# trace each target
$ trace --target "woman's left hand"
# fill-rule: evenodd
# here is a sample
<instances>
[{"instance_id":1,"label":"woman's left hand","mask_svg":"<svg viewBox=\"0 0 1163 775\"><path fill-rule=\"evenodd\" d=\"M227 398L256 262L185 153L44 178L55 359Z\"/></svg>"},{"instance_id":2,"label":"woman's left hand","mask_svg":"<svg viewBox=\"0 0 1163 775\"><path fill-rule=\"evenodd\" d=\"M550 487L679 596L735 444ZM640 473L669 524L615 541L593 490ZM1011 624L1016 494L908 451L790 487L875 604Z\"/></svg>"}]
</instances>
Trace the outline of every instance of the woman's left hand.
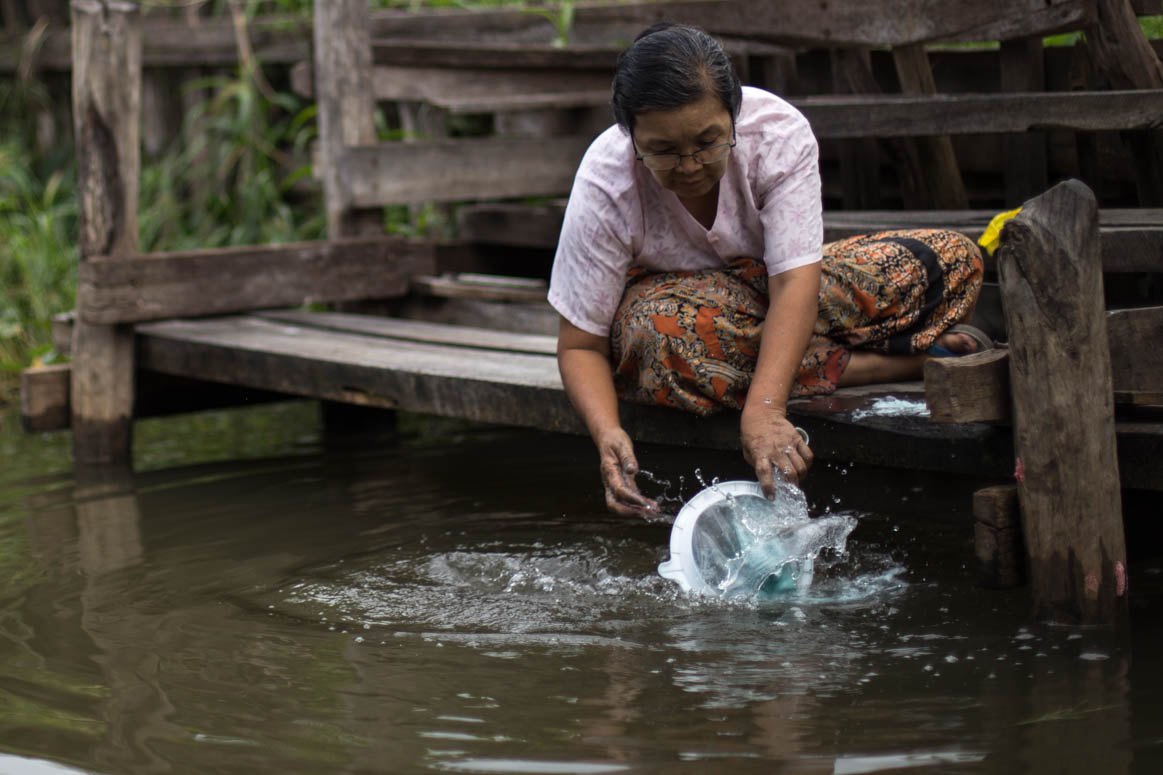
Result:
<instances>
[{"instance_id":1,"label":"woman's left hand","mask_svg":"<svg viewBox=\"0 0 1163 775\"><path fill-rule=\"evenodd\" d=\"M761 405L756 407L746 404L741 419L741 442L745 459L755 469L757 478L766 497L772 499L775 494L774 474L777 469L784 478L793 483L800 482L812 464L814 457L807 443L787 418L774 408Z\"/></svg>"}]
</instances>

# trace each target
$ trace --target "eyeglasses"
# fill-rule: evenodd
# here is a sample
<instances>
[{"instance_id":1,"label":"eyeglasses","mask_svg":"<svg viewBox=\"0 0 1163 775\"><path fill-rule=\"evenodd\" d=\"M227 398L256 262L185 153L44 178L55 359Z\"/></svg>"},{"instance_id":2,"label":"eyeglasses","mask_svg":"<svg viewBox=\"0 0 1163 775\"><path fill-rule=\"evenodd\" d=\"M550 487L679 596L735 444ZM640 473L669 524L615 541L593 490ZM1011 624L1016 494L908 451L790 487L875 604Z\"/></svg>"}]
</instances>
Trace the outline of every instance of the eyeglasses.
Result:
<instances>
[{"instance_id":1,"label":"eyeglasses","mask_svg":"<svg viewBox=\"0 0 1163 775\"><path fill-rule=\"evenodd\" d=\"M683 158L691 157L701 165L715 164L726 158L732 148L736 145L736 140L713 145L689 154L667 153L655 153L637 154L636 159L642 161L647 168L654 171L669 171L677 168Z\"/></svg>"}]
</instances>

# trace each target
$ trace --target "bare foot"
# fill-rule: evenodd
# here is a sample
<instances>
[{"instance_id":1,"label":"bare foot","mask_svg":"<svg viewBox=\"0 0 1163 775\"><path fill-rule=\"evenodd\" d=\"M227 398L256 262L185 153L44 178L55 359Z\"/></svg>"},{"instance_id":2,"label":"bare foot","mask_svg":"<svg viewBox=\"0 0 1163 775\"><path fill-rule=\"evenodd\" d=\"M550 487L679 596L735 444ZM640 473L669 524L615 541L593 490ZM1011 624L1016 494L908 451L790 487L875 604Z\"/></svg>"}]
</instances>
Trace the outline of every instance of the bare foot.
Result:
<instances>
[{"instance_id":1,"label":"bare foot","mask_svg":"<svg viewBox=\"0 0 1163 775\"><path fill-rule=\"evenodd\" d=\"M956 354L967 354L976 353L979 348L978 342L972 337L966 334L960 333L944 333L938 337L936 343L942 347Z\"/></svg>"}]
</instances>

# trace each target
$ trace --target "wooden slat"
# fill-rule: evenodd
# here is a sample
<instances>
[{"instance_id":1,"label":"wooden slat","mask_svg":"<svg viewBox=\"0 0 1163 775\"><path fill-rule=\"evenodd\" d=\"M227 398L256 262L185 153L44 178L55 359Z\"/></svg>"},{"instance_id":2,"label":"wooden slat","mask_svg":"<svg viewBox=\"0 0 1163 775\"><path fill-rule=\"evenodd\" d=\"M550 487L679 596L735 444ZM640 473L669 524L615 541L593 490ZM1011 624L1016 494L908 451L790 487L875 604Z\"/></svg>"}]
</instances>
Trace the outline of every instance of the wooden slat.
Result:
<instances>
[{"instance_id":1,"label":"wooden slat","mask_svg":"<svg viewBox=\"0 0 1163 775\"><path fill-rule=\"evenodd\" d=\"M565 194L570 190L576 168L593 137L575 136L538 139L495 138L451 140L416 143L387 143L346 149L340 161L342 172L349 184L347 192L352 206L368 207L428 200L465 200Z\"/></svg>"},{"instance_id":2,"label":"wooden slat","mask_svg":"<svg viewBox=\"0 0 1163 775\"><path fill-rule=\"evenodd\" d=\"M411 275L434 271L432 247L424 242L381 237L145 255L131 258L97 258L82 264L78 275L82 290L79 313L83 320L104 323L145 321L174 317L208 315L254 309L291 306L309 302L336 301L397 296L406 292Z\"/></svg>"},{"instance_id":3,"label":"wooden slat","mask_svg":"<svg viewBox=\"0 0 1163 775\"><path fill-rule=\"evenodd\" d=\"M548 205L482 204L461 208L457 215L461 235L464 239L491 244L506 244L549 249L556 247L564 211L564 202ZM1104 272L1163 272L1163 209L1115 209L1100 211L1100 229ZM978 239L996 212L991 210L929 211L829 211L824 214L825 242L891 229L928 228L948 228Z\"/></svg>"},{"instance_id":4,"label":"wooden slat","mask_svg":"<svg viewBox=\"0 0 1163 775\"><path fill-rule=\"evenodd\" d=\"M925 393L932 423L992 422L1007 421L1012 417L1009 387L1009 350L995 349L958 358L934 358L926 362L924 370Z\"/></svg>"},{"instance_id":5,"label":"wooden slat","mask_svg":"<svg viewBox=\"0 0 1163 775\"><path fill-rule=\"evenodd\" d=\"M138 419L241 406L252 406L262 403L286 400L289 396L272 392L139 370L135 375L133 417ZM71 364L26 369L21 374L21 425L26 432L49 432L69 429L71 425Z\"/></svg>"},{"instance_id":6,"label":"wooden slat","mask_svg":"<svg viewBox=\"0 0 1163 775\"><path fill-rule=\"evenodd\" d=\"M258 313L253 316L266 320L318 329L361 334L405 341L449 345L461 347L556 356L556 337L401 319L336 313L307 312L292 310Z\"/></svg>"},{"instance_id":7,"label":"wooden slat","mask_svg":"<svg viewBox=\"0 0 1163 775\"><path fill-rule=\"evenodd\" d=\"M1106 322L1111 351L1112 378L1116 391L1133 391L1163 393L1163 305L1154 307L1116 310L1108 312Z\"/></svg>"},{"instance_id":8,"label":"wooden slat","mask_svg":"<svg viewBox=\"0 0 1163 775\"><path fill-rule=\"evenodd\" d=\"M812 0L788 0L778 3L757 3L753 0L673 0L669 2L577 3L570 35L572 41L626 41L646 25L665 19L700 25L719 36L822 45L890 46L937 41L1000 40L1081 29L1091 20L1093 0L1018 0L986 0L943 4L937 11L928 0L889 0L872 4L864 0L834 0L828 4ZM390 9L369 14L369 34L379 40L476 40L548 42L553 31L543 18L509 9L456 9L409 13ZM239 60L230 18L199 19L195 25L178 19L150 18L146 23L144 66L233 65ZM256 58L267 64L298 62L310 56L311 25L299 15L252 18L247 27ZM68 31L52 30L37 57L39 67L66 71L70 66ZM21 54L18 35L0 41L0 71L15 72ZM1158 0L1135 0L1138 14L1158 13Z\"/></svg>"},{"instance_id":9,"label":"wooden slat","mask_svg":"<svg viewBox=\"0 0 1163 775\"><path fill-rule=\"evenodd\" d=\"M564 70L580 70L613 69L622 46L576 44L563 47L555 47L548 44L492 42L386 41L372 41L372 61L377 65L479 69L508 69L512 68Z\"/></svg>"},{"instance_id":10,"label":"wooden slat","mask_svg":"<svg viewBox=\"0 0 1163 775\"><path fill-rule=\"evenodd\" d=\"M584 431L563 392L555 360L552 356L480 350L468 357L461 347L307 329L260 319L231 317L191 321L168 321L137 326L142 367L174 375L198 376L280 392L379 407L405 409L467 419L570 432Z\"/></svg>"},{"instance_id":11,"label":"wooden slat","mask_svg":"<svg viewBox=\"0 0 1163 775\"><path fill-rule=\"evenodd\" d=\"M925 363L925 393L933 421L941 423L985 422L1004 422L1011 418L1009 379L1009 350L999 349L959 358L934 358ZM1111 363L1112 383L1116 403L1128 405L1154 404L1163 390L1163 349L1156 345L1163 340L1163 306L1109 311L1106 315L1107 335Z\"/></svg>"},{"instance_id":12,"label":"wooden slat","mask_svg":"<svg viewBox=\"0 0 1163 775\"><path fill-rule=\"evenodd\" d=\"M20 374L21 423L25 432L43 432L69 427L71 419L70 388L71 378L71 367L67 364L62 364L24 369Z\"/></svg>"},{"instance_id":13,"label":"wooden slat","mask_svg":"<svg viewBox=\"0 0 1163 775\"><path fill-rule=\"evenodd\" d=\"M1044 130L1101 131L1163 127L1163 89L1130 91L941 95L825 96L790 100L808 119L819 138L897 137L1017 132Z\"/></svg>"},{"instance_id":14,"label":"wooden slat","mask_svg":"<svg viewBox=\"0 0 1163 775\"><path fill-rule=\"evenodd\" d=\"M474 281L463 279L459 276L433 276L422 275L412 278L412 288L430 295L448 298L471 299L500 302L523 302L527 303L546 302L548 288L543 281L534 281L533 285L518 286L511 284L499 284L495 282Z\"/></svg>"}]
</instances>

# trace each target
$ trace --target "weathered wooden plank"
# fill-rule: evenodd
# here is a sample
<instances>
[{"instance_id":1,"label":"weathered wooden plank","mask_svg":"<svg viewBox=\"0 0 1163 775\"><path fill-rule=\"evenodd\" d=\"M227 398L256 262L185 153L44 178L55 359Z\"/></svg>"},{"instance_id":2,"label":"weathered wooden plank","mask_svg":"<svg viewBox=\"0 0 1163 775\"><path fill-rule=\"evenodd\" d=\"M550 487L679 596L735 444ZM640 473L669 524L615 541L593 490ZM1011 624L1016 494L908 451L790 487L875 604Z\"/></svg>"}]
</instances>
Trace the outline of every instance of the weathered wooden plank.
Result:
<instances>
[{"instance_id":1,"label":"weathered wooden plank","mask_svg":"<svg viewBox=\"0 0 1163 775\"><path fill-rule=\"evenodd\" d=\"M925 363L925 393L933 422L948 423L977 422L1008 422L1011 417L1009 370L1009 350L996 349L987 352L958 358L934 358ZM1153 405L1163 392L1163 349L1150 344L1163 341L1163 306L1114 310L1105 315L1115 404L1135 405Z\"/></svg>"},{"instance_id":2,"label":"weathered wooden plank","mask_svg":"<svg viewBox=\"0 0 1163 775\"><path fill-rule=\"evenodd\" d=\"M70 387L71 381L71 366L66 364L28 368L21 372L20 381L21 405L20 409L21 423L25 432L44 432L69 427L71 420Z\"/></svg>"},{"instance_id":3,"label":"weathered wooden plank","mask_svg":"<svg viewBox=\"0 0 1163 775\"><path fill-rule=\"evenodd\" d=\"M1111 352L1112 379L1116 391L1163 392L1163 345L1163 305L1149 308L1114 310L1107 314L1106 323Z\"/></svg>"},{"instance_id":4,"label":"weathered wooden plank","mask_svg":"<svg viewBox=\"0 0 1163 775\"><path fill-rule=\"evenodd\" d=\"M433 247L424 241L379 237L156 254L117 258L98 257L84 263L79 270L80 296L78 310L82 320L93 323L126 323L186 316L199 316L301 304L399 296L407 291L411 276L434 271Z\"/></svg>"},{"instance_id":5,"label":"weathered wooden plank","mask_svg":"<svg viewBox=\"0 0 1163 775\"><path fill-rule=\"evenodd\" d=\"M286 400L288 396L271 392L138 370L135 379L133 418L169 416L177 414ZM21 424L25 432L49 432L69 429L71 425L71 407L70 398L71 366L66 364L25 369L21 374Z\"/></svg>"},{"instance_id":6,"label":"weathered wooden plank","mask_svg":"<svg viewBox=\"0 0 1163 775\"><path fill-rule=\"evenodd\" d=\"M968 207L968 196L950 137L940 133L924 133L931 136L917 137L916 146L927 188L932 198L928 205L934 209L960 209ZM892 53L902 92L907 95L935 96L937 90L927 53L921 43L894 47Z\"/></svg>"},{"instance_id":7,"label":"weathered wooden plank","mask_svg":"<svg viewBox=\"0 0 1163 775\"><path fill-rule=\"evenodd\" d=\"M1046 137L1040 133L1028 134L1008 134L1005 139L1005 168L1006 202L1015 205L1043 191L1047 186L1047 164ZM1041 36L1036 36L1001 42L1000 57L1001 79L1000 87L1003 92L1035 93L1046 90L1045 61Z\"/></svg>"},{"instance_id":8,"label":"weathered wooden plank","mask_svg":"<svg viewBox=\"0 0 1163 775\"><path fill-rule=\"evenodd\" d=\"M1126 623L1126 556L1118 472L1109 347L1106 334L1098 240L1097 206L1091 191L1078 181L1067 181L1025 204L1021 213L1005 225L997 255L1010 342L1010 375L1013 400L1017 476L1036 615L1054 621L1116 626Z\"/></svg>"},{"instance_id":9,"label":"weathered wooden plank","mask_svg":"<svg viewBox=\"0 0 1163 775\"><path fill-rule=\"evenodd\" d=\"M413 278L412 287L417 290L430 295L450 298L473 299L500 302L545 302L547 295L547 286L544 281L534 280L527 284L506 284L476 280L459 276L418 276Z\"/></svg>"},{"instance_id":10,"label":"weathered wooden plank","mask_svg":"<svg viewBox=\"0 0 1163 775\"><path fill-rule=\"evenodd\" d=\"M78 242L81 267L99 255L129 255L136 251L138 235L137 206L140 164L141 46L140 16L136 4L120 1L73 0L71 10L74 69L72 95L79 203ZM131 329L82 321L74 331L71 383L74 460L82 464L128 463L131 459L134 355ZM86 302L86 289L78 288L78 303Z\"/></svg>"},{"instance_id":11,"label":"weathered wooden plank","mask_svg":"<svg viewBox=\"0 0 1163 775\"><path fill-rule=\"evenodd\" d=\"M457 214L461 237L476 242L552 249L556 247L564 211L564 201L552 204L531 206L508 203L488 203L462 207ZM1100 211L1101 252L1104 272L1163 272L1163 210L1146 208L1126 209L1111 208ZM824 218L825 241L830 241L891 229L928 228L948 228L978 239L996 212L991 210L846 211L825 211ZM992 269L992 258L986 262Z\"/></svg>"},{"instance_id":12,"label":"weathered wooden plank","mask_svg":"<svg viewBox=\"0 0 1163 775\"><path fill-rule=\"evenodd\" d=\"M372 43L372 57L376 65L478 69L509 69L513 68L559 70L591 70L606 69L612 72L618 55L624 46L576 44L560 48L547 44L491 42L469 43L450 43L435 41L381 41Z\"/></svg>"},{"instance_id":13,"label":"weathered wooden plank","mask_svg":"<svg viewBox=\"0 0 1163 775\"><path fill-rule=\"evenodd\" d=\"M334 0L314 6L314 66L317 85L320 162L329 236L333 238L382 233L383 228L378 215L363 215L352 212L346 194L350 184L340 163L347 147L374 143L376 138L373 114L374 106L371 96L371 63L367 23L368 5L364 0ZM414 202L423 198L413 198L405 201Z\"/></svg>"},{"instance_id":14,"label":"weathered wooden plank","mask_svg":"<svg viewBox=\"0 0 1163 775\"><path fill-rule=\"evenodd\" d=\"M973 505L978 584L988 588L1003 589L1017 586L1023 582L1025 566L1024 548L1022 544L1018 496L1017 489L1013 484L984 488L974 493Z\"/></svg>"},{"instance_id":15,"label":"weathered wooden plank","mask_svg":"<svg viewBox=\"0 0 1163 775\"><path fill-rule=\"evenodd\" d=\"M1163 89L1131 91L939 95L825 96L799 98L791 101L808 119L819 138L886 137L980 134L1045 130L1098 131L1157 128L1163 125Z\"/></svg>"},{"instance_id":16,"label":"weathered wooden plank","mask_svg":"<svg viewBox=\"0 0 1163 775\"><path fill-rule=\"evenodd\" d=\"M986 422L1006 421L1011 417L1008 350L996 349L957 358L934 358L927 361L924 368L925 394L932 422L941 423Z\"/></svg>"},{"instance_id":17,"label":"weathered wooden plank","mask_svg":"<svg viewBox=\"0 0 1163 775\"><path fill-rule=\"evenodd\" d=\"M281 310L254 314L260 319L317 329L360 334L400 340L480 349L556 356L556 337L487 329L467 326L440 324L413 320L334 313L307 312L294 310Z\"/></svg>"},{"instance_id":18,"label":"weathered wooden plank","mask_svg":"<svg viewBox=\"0 0 1163 775\"><path fill-rule=\"evenodd\" d=\"M318 331L251 318L220 318L197 321L169 321L138 326L142 366L165 373L188 376L197 375L262 389L371 406L407 409L473 420L579 433L584 431L562 390L555 360L552 356L479 350L469 358L462 347Z\"/></svg>"},{"instance_id":19,"label":"weathered wooden plank","mask_svg":"<svg viewBox=\"0 0 1163 775\"><path fill-rule=\"evenodd\" d=\"M518 138L492 138L449 140L410 144L388 143L346 149L338 161L339 174L348 182L343 192L352 206L367 207L426 200L465 200L565 194L570 190L576 168L593 137L574 136L549 138L534 142Z\"/></svg>"}]
</instances>

